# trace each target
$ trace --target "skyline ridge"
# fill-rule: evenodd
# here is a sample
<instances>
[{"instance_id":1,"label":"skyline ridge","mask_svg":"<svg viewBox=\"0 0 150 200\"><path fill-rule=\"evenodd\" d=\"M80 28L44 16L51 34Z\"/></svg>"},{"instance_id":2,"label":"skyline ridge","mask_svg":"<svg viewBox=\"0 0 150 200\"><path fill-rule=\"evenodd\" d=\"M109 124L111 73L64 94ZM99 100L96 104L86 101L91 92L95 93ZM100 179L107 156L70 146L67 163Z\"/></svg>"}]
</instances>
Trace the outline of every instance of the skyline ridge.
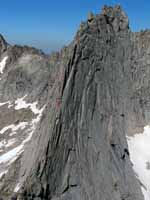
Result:
<instances>
[{"instance_id":1,"label":"skyline ridge","mask_svg":"<svg viewBox=\"0 0 150 200\"><path fill-rule=\"evenodd\" d=\"M37 2L34 0L20 3L19 0L15 0L12 2L4 1L6 2L1 2L2 11L0 14L0 23L1 25L0 32L6 39L10 44L26 45L33 46L44 51L44 52L48 53L52 51L59 50L65 45L69 44L74 37L79 26L81 21L86 21L88 12L93 12L94 14L99 13L104 5L108 5L113 6L119 3L125 11L129 17L130 21L130 27L132 31L139 31L142 29L150 29L150 24L148 20L150 16L149 12L150 6L147 0L137 2L134 0L131 3L127 0L119 0L121 1L113 0L104 0L100 1L94 0L91 2L81 2L78 0L75 2L70 2L67 0L60 2L57 0L53 2L46 0L44 2L40 0Z\"/></svg>"}]
</instances>

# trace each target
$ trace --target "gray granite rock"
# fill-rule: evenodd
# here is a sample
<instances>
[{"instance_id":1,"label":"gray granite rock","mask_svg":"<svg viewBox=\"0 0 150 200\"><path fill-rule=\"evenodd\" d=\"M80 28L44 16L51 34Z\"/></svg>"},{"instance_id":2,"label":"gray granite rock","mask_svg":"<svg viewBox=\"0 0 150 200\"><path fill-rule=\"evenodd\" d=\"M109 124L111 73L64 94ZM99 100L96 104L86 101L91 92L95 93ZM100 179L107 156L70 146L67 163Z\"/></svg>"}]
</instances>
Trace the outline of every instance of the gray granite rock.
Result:
<instances>
[{"instance_id":1,"label":"gray granite rock","mask_svg":"<svg viewBox=\"0 0 150 200\"><path fill-rule=\"evenodd\" d=\"M16 161L11 166L3 180L4 184L0 193L4 199L8 200L16 184L19 183L20 187L16 194L20 200L110 200L144 200L140 185L133 171L126 139L126 135L132 135L140 130L150 122L150 97L149 93L150 73L150 31L146 31L138 33L132 33L129 28L129 19L120 6L111 7L105 6L100 14L95 15L90 14L87 21L82 23L73 41L69 46L62 49L61 52L47 56L34 48L14 46L9 48L4 54L8 54L9 58L6 67L5 72L0 81L0 100L7 101L12 101L27 94L27 102L33 102L38 101L38 108L45 107L40 120L29 143L25 146L24 151ZM27 111L30 119L34 117ZM18 113L17 112L15 119L17 119Z\"/></svg>"}]
</instances>

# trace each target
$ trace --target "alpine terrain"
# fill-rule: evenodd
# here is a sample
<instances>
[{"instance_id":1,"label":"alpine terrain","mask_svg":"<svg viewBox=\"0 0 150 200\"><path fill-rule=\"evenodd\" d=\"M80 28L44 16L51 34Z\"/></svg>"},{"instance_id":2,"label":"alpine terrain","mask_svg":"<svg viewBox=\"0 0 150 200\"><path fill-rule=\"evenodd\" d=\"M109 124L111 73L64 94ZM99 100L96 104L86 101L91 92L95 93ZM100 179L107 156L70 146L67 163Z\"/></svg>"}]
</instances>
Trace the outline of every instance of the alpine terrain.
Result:
<instances>
[{"instance_id":1,"label":"alpine terrain","mask_svg":"<svg viewBox=\"0 0 150 200\"><path fill-rule=\"evenodd\" d=\"M9 45L0 34L0 200L7 200L150 200L150 31L132 32L129 27L129 21L127 16L120 6L110 7L105 5L100 14L95 15L90 13L86 22L82 22L73 41L59 52L48 55L39 50L27 46Z\"/></svg>"}]
</instances>

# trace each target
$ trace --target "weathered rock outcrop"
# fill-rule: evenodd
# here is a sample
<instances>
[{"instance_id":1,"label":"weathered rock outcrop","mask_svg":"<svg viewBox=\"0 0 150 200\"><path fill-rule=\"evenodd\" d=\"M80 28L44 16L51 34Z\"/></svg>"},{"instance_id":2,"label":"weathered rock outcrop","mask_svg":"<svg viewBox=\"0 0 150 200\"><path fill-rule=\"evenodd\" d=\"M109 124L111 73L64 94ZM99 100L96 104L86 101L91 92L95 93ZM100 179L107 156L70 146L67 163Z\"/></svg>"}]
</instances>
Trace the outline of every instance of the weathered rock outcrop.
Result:
<instances>
[{"instance_id":1,"label":"weathered rock outcrop","mask_svg":"<svg viewBox=\"0 0 150 200\"><path fill-rule=\"evenodd\" d=\"M8 45L2 37L2 42L5 49L2 50L0 66L0 197L6 199L10 199L14 192L17 185L17 178L19 174L19 170L21 165L21 157L25 147L29 140L30 140L38 122L39 122L41 115L47 100L48 92L48 84L50 72L49 62L47 57L41 52L33 48L28 47L12 46Z\"/></svg>"},{"instance_id":2,"label":"weathered rock outcrop","mask_svg":"<svg viewBox=\"0 0 150 200\"><path fill-rule=\"evenodd\" d=\"M39 114L39 119L33 131L32 138L28 142L24 144L24 150L8 169L8 173L3 177L3 185L0 189L3 199L9 199L15 192L19 199L53 200L143 200L144 198L140 187L140 183L133 171L126 139L126 135L132 135L142 129L150 120L150 97L149 93L150 73L150 59L149 55L150 49L150 32L132 33L129 28L129 23L128 18L119 6L111 7L104 6L101 14L96 15L90 14L86 22L81 23L80 28L71 44L59 53L54 54L49 57L38 51L32 48L15 46L6 48L1 57L6 54L8 57L5 70L0 81L1 101L13 101L26 95L26 101L31 103L38 101ZM28 124L34 118L32 110L32 106L28 106L28 110L20 111L22 113L27 112L27 114L21 114L24 122L27 117ZM13 114L14 121L20 119L20 114ZM24 132L20 131L23 138ZM11 111L10 112L14 112L14 106ZM26 127L25 131L30 129ZM2 124L3 127L7 126Z\"/></svg>"}]
</instances>

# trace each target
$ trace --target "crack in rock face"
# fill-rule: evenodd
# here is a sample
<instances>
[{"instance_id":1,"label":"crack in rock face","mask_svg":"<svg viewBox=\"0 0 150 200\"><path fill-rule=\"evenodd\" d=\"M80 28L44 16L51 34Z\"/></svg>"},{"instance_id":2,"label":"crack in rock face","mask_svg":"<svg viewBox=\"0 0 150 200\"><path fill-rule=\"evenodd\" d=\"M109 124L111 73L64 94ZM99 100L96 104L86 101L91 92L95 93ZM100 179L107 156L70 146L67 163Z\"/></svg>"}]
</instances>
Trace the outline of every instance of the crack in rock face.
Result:
<instances>
[{"instance_id":1,"label":"crack in rock face","mask_svg":"<svg viewBox=\"0 0 150 200\"><path fill-rule=\"evenodd\" d=\"M22 47L17 45L11 46L0 35L0 197L4 200L16 199L23 200L119 200L150 200L150 157L149 153L150 115L150 56L150 31L144 31L137 33L131 32L127 15L120 6L104 6L101 13L96 15L90 13L86 22L82 22L72 43L59 52L46 55L39 50L26 46Z\"/></svg>"}]
</instances>

